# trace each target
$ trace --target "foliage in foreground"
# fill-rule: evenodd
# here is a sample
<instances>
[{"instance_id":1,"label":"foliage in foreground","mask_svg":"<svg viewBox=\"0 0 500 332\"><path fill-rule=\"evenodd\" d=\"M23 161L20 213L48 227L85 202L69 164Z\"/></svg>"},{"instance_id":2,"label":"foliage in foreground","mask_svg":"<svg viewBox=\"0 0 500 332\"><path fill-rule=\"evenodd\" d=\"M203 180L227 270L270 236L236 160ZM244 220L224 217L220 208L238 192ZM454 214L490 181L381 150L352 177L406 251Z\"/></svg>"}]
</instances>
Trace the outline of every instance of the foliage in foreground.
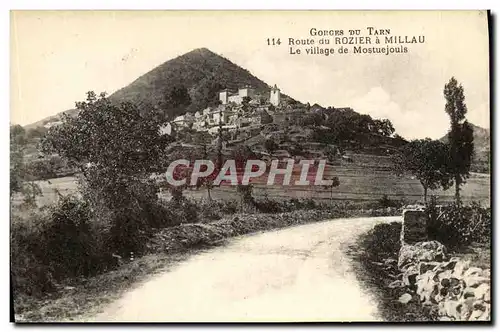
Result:
<instances>
[{"instance_id":1,"label":"foliage in foreground","mask_svg":"<svg viewBox=\"0 0 500 332\"><path fill-rule=\"evenodd\" d=\"M457 248L466 246L474 242L481 243L488 243L491 238L491 208L482 207L479 203L473 202L469 205L458 204L455 202L451 204L442 206L437 205L436 197L432 197L427 207L427 212L429 216L428 233L431 240L436 240L451 248Z\"/></svg>"}]
</instances>

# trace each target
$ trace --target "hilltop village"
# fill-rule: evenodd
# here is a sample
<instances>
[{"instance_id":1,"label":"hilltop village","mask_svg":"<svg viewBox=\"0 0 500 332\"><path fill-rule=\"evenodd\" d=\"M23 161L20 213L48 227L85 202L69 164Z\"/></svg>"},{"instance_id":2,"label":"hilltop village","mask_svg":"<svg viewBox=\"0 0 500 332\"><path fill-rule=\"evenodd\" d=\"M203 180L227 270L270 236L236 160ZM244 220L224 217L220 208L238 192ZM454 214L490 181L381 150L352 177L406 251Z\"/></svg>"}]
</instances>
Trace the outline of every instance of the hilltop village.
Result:
<instances>
[{"instance_id":1,"label":"hilltop village","mask_svg":"<svg viewBox=\"0 0 500 332\"><path fill-rule=\"evenodd\" d=\"M193 114L189 112L183 115L177 116L170 124L172 129L177 130L184 128L190 128L200 132L207 132L211 134L216 134L220 127L229 131L263 124L273 122L276 110L281 108L281 97L280 90L275 86L270 89L269 97L266 98L257 94L254 88L247 86L240 88L235 92L226 89L219 92L219 104L215 107L208 107ZM168 132L171 129L167 128Z\"/></svg>"},{"instance_id":2,"label":"hilltop village","mask_svg":"<svg viewBox=\"0 0 500 332\"><path fill-rule=\"evenodd\" d=\"M219 92L219 104L214 107L208 107L193 114L189 112L183 115L177 116L164 128L164 132L169 133L173 130L180 130L184 128L190 128L199 132L206 132L213 135L217 134L220 128L229 131L245 131L260 128L262 125L272 123L280 124L291 122L305 115L309 108L304 107L284 99L279 88L275 85L269 89L269 93L258 94L255 89L249 86L240 87L237 91L231 91L226 89Z\"/></svg>"}]
</instances>

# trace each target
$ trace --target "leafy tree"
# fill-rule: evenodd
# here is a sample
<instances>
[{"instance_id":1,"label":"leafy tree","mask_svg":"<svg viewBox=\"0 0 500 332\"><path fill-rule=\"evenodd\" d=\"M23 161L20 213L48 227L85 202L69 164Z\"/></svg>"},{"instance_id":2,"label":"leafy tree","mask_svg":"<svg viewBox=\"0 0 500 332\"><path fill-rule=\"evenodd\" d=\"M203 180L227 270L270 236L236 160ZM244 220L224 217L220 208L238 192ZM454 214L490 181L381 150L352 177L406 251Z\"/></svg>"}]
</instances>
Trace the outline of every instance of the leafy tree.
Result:
<instances>
[{"instance_id":1,"label":"leafy tree","mask_svg":"<svg viewBox=\"0 0 500 332\"><path fill-rule=\"evenodd\" d=\"M245 112L249 111L250 107L250 106L249 102L250 104L251 98L248 96L246 96L242 98L242 108L244 112Z\"/></svg>"},{"instance_id":2,"label":"leafy tree","mask_svg":"<svg viewBox=\"0 0 500 332\"><path fill-rule=\"evenodd\" d=\"M189 112L194 112L198 111L207 107L214 107L218 106L221 102L219 98L219 92L225 88L213 75L204 79L199 83L197 87L192 93L191 103L188 108Z\"/></svg>"},{"instance_id":3,"label":"leafy tree","mask_svg":"<svg viewBox=\"0 0 500 332\"><path fill-rule=\"evenodd\" d=\"M444 190L448 189L451 184L451 178L447 168L448 166L447 160L448 154L448 149L447 145L437 140L433 140L427 139L414 140L401 147L398 152L394 157L395 171L399 174L409 173L416 177L420 182L424 190L424 202L427 202L427 193L428 189L434 190L441 186Z\"/></svg>"},{"instance_id":4,"label":"leafy tree","mask_svg":"<svg viewBox=\"0 0 500 332\"><path fill-rule=\"evenodd\" d=\"M159 107L163 112L167 111L166 114L170 114L172 118L179 115L183 114L191 102L191 98L187 89L185 86L176 86L166 91L165 91L163 100L159 102ZM167 115L164 115L164 119L166 119Z\"/></svg>"},{"instance_id":5,"label":"leafy tree","mask_svg":"<svg viewBox=\"0 0 500 332\"><path fill-rule=\"evenodd\" d=\"M465 99L463 87L453 76L445 86L444 91L444 96L446 101L445 110L450 118L450 129L447 135L449 147L449 167L450 171L453 175L455 186L455 200L458 205L460 202L460 186L465 183L469 175L470 168L474 149L473 138L473 127L466 121L465 116L467 112L467 107L465 103Z\"/></svg>"},{"instance_id":6,"label":"leafy tree","mask_svg":"<svg viewBox=\"0 0 500 332\"><path fill-rule=\"evenodd\" d=\"M295 156L298 155L303 155L304 151L304 149L302 145L298 142L293 142L290 150L291 154Z\"/></svg>"},{"instance_id":7,"label":"leafy tree","mask_svg":"<svg viewBox=\"0 0 500 332\"><path fill-rule=\"evenodd\" d=\"M247 96L246 96L242 98L242 104L245 105L249 104L250 100L251 102L251 97Z\"/></svg>"},{"instance_id":8,"label":"leafy tree","mask_svg":"<svg viewBox=\"0 0 500 332\"><path fill-rule=\"evenodd\" d=\"M31 140L39 138L43 138L43 137L46 133L48 131L47 128L46 128L42 126L37 126L39 127L29 129L26 134L28 140Z\"/></svg>"},{"instance_id":9,"label":"leafy tree","mask_svg":"<svg viewBox=\"0 0 500 332\"><path fill-rule=\"evenodd\" d=\"M197 188L204 187L207 189L207 197L210 202L212 199L211 195L211 191L214 185L214 182L215 176L217 172L214 171L211 175L199 178L197 183L196 186ZM203 157L204 161L209 159L209 155L208 151L207 146L206 144L203 144ZM205 171L207 170L206 165L204 168L199 171Z\"/></svg>"},{"instance_id":10,"label":"leafy tree","mask_svg":"<svg viewBox=\"0 0 500 332\"><path fill-rule=\"evenodd\" d=\"M25 129L19 125L14 125L10 127L10 196L11 200L15 193L21 193L23 197L23 207L31 208L36 206L36 197L42 194L40 187L33 181L34 179L24 160L24 154L27 141Z\"/></svg>"},{"instance_id":11,"label":"leafy tree","mask_svg":"<svg viewBox=\"0 0 500 332\"><path fill-rule=\"evenodd\" d=\"M375 132L384 136L389 137L393 134L394 134L395 130L390 120L386 119L381 119L383 120L374 120L373 123L374 128Z\"/></svg>"},{"instance_id":12,"label":"leafy tree","mask_svg":"<svg viewBox=\"0 0 500 332\"><path fill-rule=\"evenodd\" d=\"M110 221L111 243L116 250L136 251L143 242L140 238L141 232L149 225L162 219L157 213L161 210L157 203L157 184L149 178L151 173L157 169L157 165L163 154L167 143L172 139L167 135L160 135L161 121L141 114L137 106L131 103L112 104L102 93L99 97L93 92L89 92L86 101L75 103L79 112L76 117L63 116L62 125L51 127L42 144L43 152L56 153L80 169L83 176L80 185L84 199L90 203L96 213L101 213L95 217Z\"/></svg>"},{"instance_id":13,"label":"leafy tree","mask_svg":"<svg viewBox=\"0 0 500 332\"><path fill-rule=\"evenodd\" d=\"M137 107L132 103L112 104L102 93L98 98L94 92L89 92L87 101L75 104L80 113L75 117L64 115L60 126L51 127L46 138L42 142L42 150L47 153L56 153L77 165L81 170L85 171L84 165L90 163L93 167L108 171L111 177L131 176L136 177L147 174L162 154L166 144L172 139L167 135L160 135L159 130L161 122L141 115Z\"/></svg>"},{"instance_id":14,"label":"leafy tree","mask_svg":"<svg viewBox=\"0 0 500 332\"><path fill-rule=\"evenodd\" d=\"M273 139L266 139L266 140L264 143L264 148L267 150L269 154L271 154L280 147L278 145Z\"/></svg>"},{"instance_id":15,"label":"leafy tree","mask_svg":"<svg viewBox=\"0 0 500 332\"><path fill-rule=\"evenodd\" d=\"M248 212L252 210L254 208L255 204L254 199L252 195L253 191L253 185L251 184L245 185L241 184L237 184L237 191L240 196L240 211L243 212Z\"/></svg>"},{"instance_id":16,"label":"leafy tree","mask_svg":"<svg viewBox=\"0 0 500 332\"><path fill-rule=\"evenodd\" d=\"M332 180L332 184L327 186L324 186L325 189L329 189L331 194L331 200L333 197L333 189L339 186L340 184L339 178L335 176L330 180Z\"/></svg>"},{"instance_id":17,"label":"leafy tree","mask_svg":"<svg viewBox=\"0 0 500 332\"><path fill-rule=\"evenodd\" d=\"M325 149L325 154L328 160L328 161L332 162L335 161L340 154L340 153L338 148L334 146L328 145Z\"/></svg>"},{"instance_id":18,"label":"leafy tree","mask_svg":"<svg viewBox=\"0 0 500 332\"><path fill-rule=\"evenodd\" d=\"M261 124L266 124L273 123L273 119L271 115L269 115L269 113L264 110L260 113L261 119Z\"/></svg>"},{"instance_id":19,"label":"leafy tree","mask_svg":"<svg viewBox=\"0 0 500 332\"><path fill-rule=\"evenodd\" d=\"M23 127L19 125L15 125L10 127L10 193L11 197L15 192L20 192L22 189L22 183L24 175L24 161L25 135L25 131Z\"/></svg>"},{"instance_id":20,"label":"leafy tree","mask_svg":"<svg viewBox=\"0 0 500 332\"><path fill-rule=\"evenodd\" d=\"M320 126L324 124L324 119L323 115L319 112L314 112L316 113L311 113L307 114L304 116L299 120L299 124L303 126L316 126L314 127Z\"/></svg>"}]
</instances>

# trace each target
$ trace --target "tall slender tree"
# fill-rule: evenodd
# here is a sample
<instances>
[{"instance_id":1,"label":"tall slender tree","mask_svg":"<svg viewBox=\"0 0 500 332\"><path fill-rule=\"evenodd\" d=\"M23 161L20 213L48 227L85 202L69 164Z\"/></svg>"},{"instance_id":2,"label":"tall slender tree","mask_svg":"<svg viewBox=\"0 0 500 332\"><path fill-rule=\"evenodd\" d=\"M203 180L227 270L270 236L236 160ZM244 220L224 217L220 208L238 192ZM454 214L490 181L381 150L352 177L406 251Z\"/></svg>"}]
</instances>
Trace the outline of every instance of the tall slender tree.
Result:
<instances>
[{"instance_id":1,"label":"tall slender tree","mask_svg":"<svg viewBox=\"0 0 500 332\"><path fill-rule=\"evenodd\" d=\"M455 200L458 205L460 202L460 186L465 183L469 175L474 146L473 143L473 128L467 121L465 117L467 111L467 107L465 103L465 99L463 87L453 76L444 88L444 96L446 100L445 110L450 118L450 129L447 135L449 148L449 163L448 168L453 177L455 185Z\"/></svg>"}]
</instances>

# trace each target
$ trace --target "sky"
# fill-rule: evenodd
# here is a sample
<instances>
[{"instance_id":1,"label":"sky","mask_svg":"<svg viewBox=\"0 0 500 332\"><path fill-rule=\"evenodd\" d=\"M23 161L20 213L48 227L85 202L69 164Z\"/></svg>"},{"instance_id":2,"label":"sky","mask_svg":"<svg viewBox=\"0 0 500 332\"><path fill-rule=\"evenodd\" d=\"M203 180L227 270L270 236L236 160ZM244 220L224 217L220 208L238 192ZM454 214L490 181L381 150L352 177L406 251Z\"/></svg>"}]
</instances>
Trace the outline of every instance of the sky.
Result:
<instances>
[{"instance_id":1,"label":"sky","mask_svg":"<svg viewBox=\"0 0 500 332\"><path fill-rule=\"evenodd\" d=\"M397 132L405 138L439 138L445 134L450 122L444 110L443 87L453 75L464 86L469 122L489 129L489 63L487 17L485 11L411 12L255 11L251 12L161 11L12 11L11 16L11 122L25 125L74 107L75 101L85 100L85 92L90 90L111 93L127 85L140 76L164 62L197 48L205 47L239 65L270 85L276 84L284 93L302 102L317 103L323 106L348 107L376 118L387 118L391 120ZM425 36L425 44L408 44L408 53L386 55L376 54L290 55L289 38L309 39L311 27L320 30L339 30L360 29L362 36L368 36L367 27L390 30L392 36ZM280 38L281 46L271 46L267 44L267 38ZM340 45L330 45L336 50Z\"/></svg>"}]
</instances>

